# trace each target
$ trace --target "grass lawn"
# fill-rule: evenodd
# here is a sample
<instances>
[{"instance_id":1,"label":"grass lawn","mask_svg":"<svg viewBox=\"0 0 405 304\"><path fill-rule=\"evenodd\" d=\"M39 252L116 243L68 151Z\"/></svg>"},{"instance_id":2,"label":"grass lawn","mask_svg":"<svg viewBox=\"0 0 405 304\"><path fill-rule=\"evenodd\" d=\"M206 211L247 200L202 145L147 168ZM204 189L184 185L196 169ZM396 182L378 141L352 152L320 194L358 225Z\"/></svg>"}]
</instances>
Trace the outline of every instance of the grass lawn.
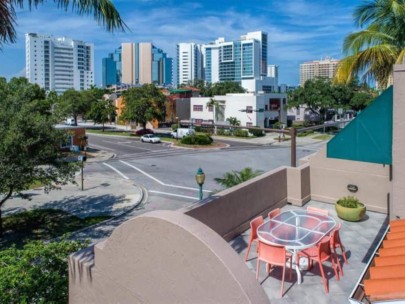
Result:
<instances>
[{"instance_id":1,"label":"grass lawn","mask_svg":"<svg viewBox=\"0 0 405 304\"><path fill-rule=\"evenodd\" d=\"M331 138L332 138L332 136L328 134L322 134L312 137L313 139L322 140L327 140Z\"/></svg>"},{"instance_id":2,"label":"grass lawn","mask_svg":"<svg viewBox=\"0 0 405 304\"><path fill-rule=\"evenodd\" d=\"M103 132L102 130L86 129L86 133L100 134L105 135L110 135L127 136L135 136L129 131L115 131L107 130L107 129Z\"/></svg>"},{"instance_id":3,"label":"grass lawn","mask_svg":"<svg viewBox=\"0 0 405 304\"><path fill-rule=\"evenodd\" d=\"M3 218L3 225L4 237L0 241L0 250L14 244L18 247L21 247L26 242L34 240L49 240L61 236L66 233L72 232L100 222L112 217L109 216L104 216L90 217L82 219L65 211L54 209L35 209L37 210L28 211L8 216Z\"/></svg>"}]
</instances>

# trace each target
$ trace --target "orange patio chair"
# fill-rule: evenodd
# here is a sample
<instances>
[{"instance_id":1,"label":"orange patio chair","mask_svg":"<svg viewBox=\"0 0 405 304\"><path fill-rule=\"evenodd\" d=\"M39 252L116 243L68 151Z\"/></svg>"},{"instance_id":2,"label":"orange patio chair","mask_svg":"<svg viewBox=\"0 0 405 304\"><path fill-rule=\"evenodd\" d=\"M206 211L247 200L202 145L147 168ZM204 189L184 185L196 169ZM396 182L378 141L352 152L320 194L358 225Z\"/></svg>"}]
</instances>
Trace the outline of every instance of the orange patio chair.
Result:
<instances>
[{"instance_id":1,"label":"orange patio chair","mask_svg":"<svg viewBox=\"0 0 405 304\"><path fill-rule=\"evenodd\" d=\"M273 218L279 214L281 213L281 209L279 208L277 208L273 210L268 213L268 215L269 219Z\"/></svg>"},{"instance_id":2,"label":"orange patio chair","mask_svg":"<svg viewBox=\"0 0 405 304\"><path fill-rule=\"evenodd\" d=\"M302 251L298 252L298 266L301 257L305 257L308 258L308 265L312 264L314 261L318 262L324 286L326 293L330 292L329 291L326 278L324 272L322 263L327 261L331 261L333 270L334 270L337 280L339 280L339 276L337 271L337 267L335 263L335 258L333 253L331 250L330 241L330 237L325 237L322 241L315 246Z\"/></svg>"},{"instance_id":3,"label":"orange patio chair","mask_svg":"<svg viewBox=\"0 0 405 304\"><path fill-rule=\"evenodd\" d=\"M306 212L313 212L322 214L327 216L329 215L328 210L318 208L314 207L308 206L306 210L308 211Z\"/></svg>"},{"instance_id":4,"label":"orange patio chair","mask_svg":"<svg viewBox=\"0 0 405 304\"><path fill-rule=\"evenodd\" d=\"M259 216L251 221L250 224L251 231L250 238L247 250L245 257L245 261L247 261L252 242L258 241L257 230L257 229L264 221L263 217L261 216Z\"/></svg>"},{"instance_id":5,"label":"orange patio chair","mask_svg":"<svg viewBox=\"0 0 405 304\"><path fill-rule=\"evenodd\" d=\"M270 245L263 242L259 240L258 245L258 255L256 271L256 279L258 279L259 273L259 269L260 261L263 261L268 264L266 265L267 273L269 273L271 266L279 266L283 267L282 282L280 296L283 297L284 284L285 278L286 264L289 260L290 264L289 279L292 280L291 272L292 268L292 254L286 251L285 247Z\"/></svg>"},{"instance_id":6,"label":"orange patio chair","mask_svg":"<svg viewBox=\"0 0 405 304\"><path fill-rule=\"evenodd\" d=\"M342 243L340 238L339 231L341 228L341 223L339 223L336 228L332 231L331 236L331 247L337 258L337 255L336 248L339 247L342 253L342 255L346 264L348 264L347 258L345 253L345 249ZM341 273L343 274L339 260L338 263Z\"/></svg>"}]
</instances>

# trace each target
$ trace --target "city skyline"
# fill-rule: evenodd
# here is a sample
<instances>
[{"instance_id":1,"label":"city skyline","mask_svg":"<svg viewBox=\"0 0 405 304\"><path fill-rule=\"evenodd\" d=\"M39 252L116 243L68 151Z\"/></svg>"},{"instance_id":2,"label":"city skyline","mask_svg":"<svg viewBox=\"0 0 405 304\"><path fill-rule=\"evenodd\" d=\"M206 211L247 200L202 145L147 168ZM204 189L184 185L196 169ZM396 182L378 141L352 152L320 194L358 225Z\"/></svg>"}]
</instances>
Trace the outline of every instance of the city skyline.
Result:
<instances>
[{"instance_id":1,"label":"city skyline","mask_svg":"<svg viewBox=\"0 0 405 304\"><path fill-rule=\"evenodd\" d=\"M280 4L275 1L269 1L265 3L253 3L225 1L218 2L208 1L201 3L177 2L157 0L129 1L121 0L114 3L132 32L110 34L95 23L91 17L78 16L69 12L61 12L51 5L40 6L40 10L35 11L21 10L17 12L18 24L16 28L18 35L17 44L5 45L0 56L0 77L25 76L25 51L24 34L31 32L56 36L65 36L93 43L95 48L95 80L97 85L101 85L101 75L102 59L124 42L150 42L167 52L169 57L176 58L176 43L191 42L204 44L223 36L227 40L237 40L241 33L261 30L268 33L268 64L279 65L279 82L295 86L299 81L299 64L306 61L317 60L329 56L338 59L342 58L341 48L344 37L355 29L352 19L353 8L361 2L337 1L331 2L321 1L313 2L301 0Z\"/></svg>"}]
</instances>

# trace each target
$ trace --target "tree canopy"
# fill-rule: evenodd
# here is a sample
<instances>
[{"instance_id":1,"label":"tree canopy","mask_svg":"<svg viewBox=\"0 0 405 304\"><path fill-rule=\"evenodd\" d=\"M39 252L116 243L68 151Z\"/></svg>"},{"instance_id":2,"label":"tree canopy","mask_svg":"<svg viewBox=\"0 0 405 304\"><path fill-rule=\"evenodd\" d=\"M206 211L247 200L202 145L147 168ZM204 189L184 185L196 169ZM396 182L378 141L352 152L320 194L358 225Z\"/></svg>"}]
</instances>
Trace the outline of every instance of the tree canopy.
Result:
<instances>
[{"instance_id":1,"label":"tree canopy","mask_svg":"<svg viewBox=\"0 0 405 304\"><path fill-rule=\"evenodd\" d=\"M131 88L123 93L123 102L124 106L121 117L125 121L138 123L142 125L145 130L146 124L154 119L161 120L164 118L164 114L166 97L162 93L155 85L151 84L146 84L141 87L137 88Z\"/></svg>"},{"instance_id":2,"label":"tree canopy","mask_svg":"<svg viewBox=\"0 0 405 304\"><path fill-rule=\"evenodd\" d=\"M353 16L355 23L361 30L350 34L345 38L343 45L343 51L347 55L339 64L335 78L338 83L349 83L354 77L361 76L364 82L375 80L381 89L387 87L392 81L393 65L397 63L403 63L405 54L405 4L404 0L370 0L364 2L355 9Z\"/></svg>"},{"instance_id":3,"label":"tree canopy","mask_svg":"<svg viewBox=\"0 0 405 304\"><path fill-rule=\"evenodd\" d=\"M312 113L316 114L323 120L325 119L327 111L331 109L338 109L340 108L345 110L349 109L360 110L364 109L376 96L376 92L370 89L366 86L358 86L354 80L348 84L333 84L330 79L322 78L317 78L306 81L304 85L288 92L288 107L291 108L303 106Z\"/></svg>"},{"instance_id":4,"label":"tree canopy","mask_svg":"<svg viewBox=\"0 0 405 304\"><path fill-rule=\"evenodd\" d=\"M8 84L4 79L0 81L0 170L2 174L0 181L0 236L1 234L1 205L15 193L19 194L24 198L28 198L21 192L28 189L33 182L38 182L45 186L45 191L49 191L59 185L73 181L76 165L61 161L62 154L59 148L62 142L66 140L68 133L55 129L56 120L51 111L51 103L45 98L45 91L34 84L29 84L25 78L13 78Z\"/></svg>"},{"instance_id":5,"label":"tree canopy","mask_svg":"<svg viewBox=\"0 0 405 304\"><path fill-rule=\"evenodd\" d=\"M57 8L66 11L71 7L71 10L79 15L93 15L94 19L100 24L102 24L107 30L112 32L116 30L120 30L124 31L127 27L113 4L111 0L92 0L88 1L70 0L53 0L53 2L57 4ZM14 43L16 40L16 33L15 26L17 22L16 8L22 9L26 5L30 11L34 8L37 9L39 5L46 3L48 1L42 0L8 0L4 1L0 1L0 27L0 50L4 43Z\"/></svg>"},{"instance_id":6,"label":"tree canopy","mask_svg":"<svg viewBox=\"0 0 405 304\"><path fill-rule=\"evenodd\" d=\"M102 124L102 129L104 133L104 124L114 118L115 116L116 107L114 106L110 100L102 99L92 103L91 108L87 116L89 119L93 120L94 123L97 123Z\"/></svg>"},{"instance_id":7,"label":"tree canopy","mask_svg":"<svg viewBox=\"0 0 405 304\"><path fill-rule=\"evenodd\" d=\"M194 81L187 83L189 84L184 84L180 85L180 87L184 87L188 85L196 88L200 90L200 94L205 97L212 97L215 95L225 95L229 93L243 93L247 91L237 82L229 81L222 82L218 82L213 84L209 83L205 83L205 81L203 80L196 80Z\"/></svg>"}]
</instances>

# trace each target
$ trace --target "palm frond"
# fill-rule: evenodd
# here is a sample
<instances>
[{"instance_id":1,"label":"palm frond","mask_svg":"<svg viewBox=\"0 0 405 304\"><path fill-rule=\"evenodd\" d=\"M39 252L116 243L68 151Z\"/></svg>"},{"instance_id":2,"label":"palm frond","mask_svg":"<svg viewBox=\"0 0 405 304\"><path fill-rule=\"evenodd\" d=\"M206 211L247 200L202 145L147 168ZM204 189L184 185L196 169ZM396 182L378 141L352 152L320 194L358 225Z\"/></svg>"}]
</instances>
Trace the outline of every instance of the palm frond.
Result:
<instances>
[{"instance_id":1,"label":"palm frond","mask_svg":"<svg viewBox=\"0 0 405 304\"><path fill-rule=\"evenodd\" d=\"M15 20L16 16L14 8L12 4L11 0L3 0L1 1L0 2L0 48L2 47L3 43L14 43L16 38L16 34L14 26L15 24Z\"/></svg>"},{"instance_id":2,"label":"palm frond","mask_svg":"<svg viewBox=\"0 0 405 304\"><path fill-rule=\"evenodd\" d=\"M344 39L343 48L344 53L352 55L357 53L369 47L370 47L386 43L394 43L396 39L389 35L379 31L376 28L376 26L370 26L368 29L350 34Z\"/></svg>"},{"instance_id":3,"label":"palm frond","mask_svg":"<svg viewBox=\"0 0 405 304\"><path fill-rule=\"evenodd\" d=\"M121 18L119 13L113 4L110 0L52 0L56 3L58 8L67 11L70 6L72 11L79 15L92 15L99 25L100 24L105 27L108 31L113 32L117 30L125 31L130 29ZM28 6L29 10L35 9L46 2L45 0L0 0L0 47L5 43L15 43L16 35L15 29L16 21L15 7L24 8L24 4Z\"/></svg>"}]
</instances>

